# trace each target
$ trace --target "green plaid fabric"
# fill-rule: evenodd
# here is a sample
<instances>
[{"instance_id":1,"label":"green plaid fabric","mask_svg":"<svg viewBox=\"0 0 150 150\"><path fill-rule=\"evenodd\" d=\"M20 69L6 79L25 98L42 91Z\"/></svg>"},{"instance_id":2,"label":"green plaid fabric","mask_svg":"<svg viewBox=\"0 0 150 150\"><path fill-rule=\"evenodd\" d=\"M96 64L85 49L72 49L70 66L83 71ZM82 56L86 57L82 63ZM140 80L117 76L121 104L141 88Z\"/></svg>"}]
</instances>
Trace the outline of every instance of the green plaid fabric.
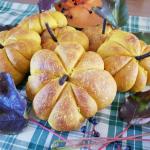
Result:
<instances>
[{"instance_id":1,"label":"green plaid fabric","mask_svg":"<svg viewBox=\"0 0 150 150\"><path fill-rule=\"evenodd\" d=\"M0 149L3 150L45 150L49 149L54 141L59 139L57 137L43 130L39 127L29 122L28 126L18 135L6 135L0 134ZM111 106L97 113L95 117L99 122L95 129L99 132L102 137L114 137L118 133L123 130L126 125L126 123L119 120L118 115L118 109L121 103L124 101L125 97L129 95L129 93L124 94L122 93L118 93L114 101ZM38 10L36 5L13 3L9 1L0 0L0 24L3 25L10 25L8 24L14 25L21 21L25 17L32 14L37 12ZM129 20L129 24L122 29L127 31L134 32L141 31L150 32L150 18L138 17L134 16L130 16ZM125 141L121 143L121 145L123 150L130 145L132 150L150 150L150 143L146 142L134 141ZM148 124L143 126L133 126L126 132L124 136L134 135L139 134L150 131L150 127ZM79 131L65 132L56 132L68 139L78 139L86 136L78 130ZM91 131L93 125L87 121L83 124L87 126L89 131ZM21 93L21 94L25 95L24 85L17 88ZM105 149L110 150L114 150L116 149L115 145L111 144ZM32 117L33 115L32 111L30 102L28 106L28 111ZM42 124L50 128L47 122L38 120Z\"/></svg>"}]
</instances>

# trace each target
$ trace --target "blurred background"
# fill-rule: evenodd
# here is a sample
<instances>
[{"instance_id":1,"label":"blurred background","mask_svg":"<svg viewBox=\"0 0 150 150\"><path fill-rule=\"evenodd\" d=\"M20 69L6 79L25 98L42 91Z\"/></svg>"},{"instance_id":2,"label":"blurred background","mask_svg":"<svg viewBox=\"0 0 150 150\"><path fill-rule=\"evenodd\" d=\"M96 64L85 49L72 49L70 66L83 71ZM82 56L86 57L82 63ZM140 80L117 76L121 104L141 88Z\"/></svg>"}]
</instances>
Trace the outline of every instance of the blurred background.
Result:
<instances>
[{"instance_id":1,"label":"blurred background","mask_svg":"<svg viewBox=\"0 0 150 150\"><path fill-rule=\"evenodd\" d=\"M127 4L128 4L129 12L130 15L141 16L150 17L150 0L126 0ZM37 0L11 0L13 1L25 3L36 3L39 1Z\"/></svg>"}]
</instances>

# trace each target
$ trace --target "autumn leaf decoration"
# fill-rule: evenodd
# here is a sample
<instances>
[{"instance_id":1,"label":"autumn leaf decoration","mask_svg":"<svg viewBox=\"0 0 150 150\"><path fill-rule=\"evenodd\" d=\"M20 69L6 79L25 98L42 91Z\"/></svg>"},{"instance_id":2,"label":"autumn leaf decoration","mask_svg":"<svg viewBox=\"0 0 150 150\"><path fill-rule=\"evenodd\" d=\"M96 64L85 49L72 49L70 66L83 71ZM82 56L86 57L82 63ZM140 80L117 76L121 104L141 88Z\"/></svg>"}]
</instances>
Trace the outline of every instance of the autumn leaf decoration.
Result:
<instances>
[{"instance_id":1,"label":"autumn leaf decoration","mask_svg":"<svg viewBox=\"0 0 150 150\"><path fill-rule=\"evenodd\" d=\"M13 80L10 74L1 72L3 73L0 73L0 132L10 134L15 134L19 132L26 126L28 121L27 120L24 116L27 104L25 97L19 94L16 88Z\"/></svg>"},{"instance_id":2,"label":"autumn leaf decoration","mask_svg":"<svg viewBox=\"0 0 150 150\"><path fill-rule=\"evenodd\" d=\"M96 14L102 17L108 21L106 22L110 22L108 23L112 25L112 26L116 28L124 26L126 24L127 24L129 16L128 15L128 8L125 2L125 0L102 0L103 4L103 6L101 7L94 7L93 10Z\"/></svg>"}]
</instances>

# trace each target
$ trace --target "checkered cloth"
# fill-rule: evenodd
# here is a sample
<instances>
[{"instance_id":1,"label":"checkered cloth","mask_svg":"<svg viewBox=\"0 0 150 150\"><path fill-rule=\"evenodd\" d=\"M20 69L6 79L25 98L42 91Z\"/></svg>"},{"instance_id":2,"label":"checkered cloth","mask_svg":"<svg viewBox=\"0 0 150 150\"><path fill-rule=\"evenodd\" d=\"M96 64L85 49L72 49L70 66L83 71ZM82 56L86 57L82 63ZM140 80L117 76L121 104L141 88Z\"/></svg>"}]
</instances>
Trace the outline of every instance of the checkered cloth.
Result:
<instances>
[{"instance_id":1,"label":"checkered cloth","mask_svg":"<svg viewBox=\"0 0 150 150\"><path fill-rule=\"evenodd\" d=\"M49 149L54 141L59 139L54 135L42 129L33 123L29 122L28 126L20 133L17 135L6 135L0 134L0 150L45 150ZM126 125L126 123L119 120L118 115L118 109L120 105L124 100L128 93L124 94L118 93L114 101L111 106L97 113L95 117L99 123L96 127L96 129L102 137L114 137L118 133L123 130ZM9 2L0 0L0 25L14 25L21 21L25 17L37 12L38 10L37 6L35 5L24 4L16 3ZM130 16L129 20L129 24L122 29L133 32L141 31L150 32L150 18ZM121 145L123 150L130 145L132 150L150 150L150 143L146 142L134 141L125 141L121 143ZM133 126L126 132L124 136L127 136L139 134L150 131L150 127L148 124L143 126ZM56 132L68 139L78 139L82 137L87 137L79 131L65 132ZM84 124L90 132L93 125L87 121ZM21 93L21 94L25 95L24 85L17 88ZM105 149L109 150L116 150L115 145L112 144ZM28 106L28 111L32 117L33 115L30 102ZM50 127L46 121L42 121L38 120L42 124L50 128ZM145 138L150 138L149 136Z\"/></svg>"}]
</instances>

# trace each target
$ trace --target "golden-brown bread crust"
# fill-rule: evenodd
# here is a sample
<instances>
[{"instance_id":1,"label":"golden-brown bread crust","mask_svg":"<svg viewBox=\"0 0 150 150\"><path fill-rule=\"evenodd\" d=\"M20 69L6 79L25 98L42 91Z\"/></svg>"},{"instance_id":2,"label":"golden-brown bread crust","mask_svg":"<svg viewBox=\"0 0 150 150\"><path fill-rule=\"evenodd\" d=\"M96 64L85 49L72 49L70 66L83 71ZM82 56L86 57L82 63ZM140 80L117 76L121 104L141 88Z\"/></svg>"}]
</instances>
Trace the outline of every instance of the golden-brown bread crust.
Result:
<instances>
[{"instance_id":1,"label":"golden-brown bread crust","mask_svg":"<svg viewBox=\"0 0 150 150\"><path fill-rule=\"evenodd\" d=\"M74 94L77 105L79 107L80 111L81 114L86 118L88 118L94 116L98 110L97 105L94 99L89 95L87 91L80 87L73 84L71 84L72 90L73 90L73 94Z\"/></svg>"},{"instance_id":2,"label":"golden-brown bread crust","mask_svg":"<svg viewBox=\"0 0 150 150\"><path fill-rule=\"evenodd\" d=\"M82 45L85 50L88 50L89 46L89 41L86 35L81 31L76 30L74 31L67 31L62 34L60 34L60 37L59 35L58 39L60 42L66 41L64 42L71 42L69 41L77 42Z\"/></svg>"},{"instance_id":3,"label":"golden-brown bread crust","mask_svg":"<svg viewBox=\"0 0 150 150\"><path fill-rule=\"evenodd\" d=\"M132 88L133 91L137 92L140 90L138 89L143 90L145 88L147 81L147 71L145 71L145 69L139 65L138 68L138 73L135 84L134 85Z\"/></svg>"},{"instance_id":4,"label":"golden-brown bread crust","mask_svg":"<svg viewBox=\"0 0 150 150\"><path fill-rule=\"evenodd\" d=\"M51 29L52 28L53 29L57 27L57 23L55 19L52 17L48 11L45 11L41 13L40 16L40 20L42 29L45 30L46 28L45 23L48 23Z\"/></svg>"},{"instance_id":5,"label":"golden-brown bread crust","mask_svg":"<svg viewBox=\"0 0 150 150\"><path fill-rule=\"evenodd\" d=\"M148 47L146 43L144 41L140 40L141 50L142 55L145 51L146 52L147 47Z\"/></svg>"},{"instance_id":6,"label":"golden-brown bread crust","mask_svg":"<svg viewBox=\"0 0 150 150\"><path fill-rule=\"evenodd\" d=\"M149 86L150 82L150 64L149 66L150 62L150 58L146 58L140 61L140 65L147 71L147 83Z\"/></svg>"},{"instance_id":7,"label":"golden-brown bread crust","mask_svg":"<svg viewBox=\"0 0 150 150\"><path fill-rule=\"evenodd\" d=\"M98 108L99 110L104 108L111 104L116 94L116 88L117 90L116 84L114 80L110 74L106 71L102 70L95 70L90 69L92 70L82 70L73 72L72 76L71 77L71 81L76 85L80 86L86 90L90 95L90 96L94 98L98 106Z\"/></svg>"},{"instance_id":8,"label":"golden-brown bread crust","mask_svg":"<svg viewBox=\"0 0 150 150\"><path fill-rule=\"evenodd\" d=\"M58 78L56 79L51 81L46 84L35 97L33 103L33 108L35 112L35 113L40 119L47 120L51 112L59 97L61 93L65 86L65 84L61 86L58 81L59 80Z\"/></svg>"},{"instance_id":9,"label":"golden-brown bread crust","mask_svg":"<svg viewBox=\"0 0 150 150\"><path fill-rule=\"evenodd\" d=\"M130 90L134 85L135 84L138 73L138 62L134 59L131 60L131 61L116 73L114 77L116 81L118 88L119 91L124 91L122 92Z\"/></svg>"},{"instance_id":10,"label":"golden-brown bread crust","mask_svg":"<svg viewBox=\"0 0 150 150\"><path fill-rule=\"evenodd\" d=\"M109 57L108 57L104 59L105 69L111 73L113 75L114 75L122 68L133 58L129 56L111 56Z\"/></svg>"},{"instance_id":11,"label":"golden-brown bread crust","mask_svg":"<svg viewBox=\"0 0 150 150\"><path fill-rule=\"evenodd\" d=\"M44 49L55 50L56 46L57 48L58 42L57 44L54 40L53 42L53 39L49 38L47 39L45 40L47 41L42 40L42 48Z\"/></svg>"},{"instance_id":12,"label":"golden-brown bread crust","mask_svg":"<svg viewBox=\"0 0 150 150\"><path fill-rule=\"evenodd\" d=\"M38 33L34 31L30 31L20 28L16 28L9 30L6 36L6 38L4 42L4 46L10 44L11 44L20 40L25 40L34 41L34 45L38 48L40 48L41 40L41 39Z\"/></svg>"},{"instance_id":13,"label":"golden-brown bread crust","mask_svg":"<svg viewBox=\"0 0 150 150\"><path fill-rule=\"evenodd\" d=\"M51 126L56 130L61 131L67 131L74 130L80 127L81 122L83 122L84 118L80 113L76 103L75 100L74 96L71 89L70 84L68 84L64 90L62 94L59 98L58 101L52 111L49 117L48 121Z\"/></svg>"},{"instance_id":14,"label":"golden-brown bread crust","mask_svg":"<svg viewBox=\"0 0 150 150\"><path fill-rule=\"evenodd\" d=\"M75 31L77 30L73 27L69 26L64 26L66 27L60 27L55 29L54 32L57 37L61 36L62 35L66 32L69 31Z\"/></svg>"},{"instance_id":15,"label":"golden-brown bread crust","mask_svg":"<svg viewBox=\"0 0 150 150\"><path fill-rule=\"evenodd\" d=\"M107 25L106 29L105 34L102 34L102 25L99 25L95 26L91 26L87 27L82 30L87 36L89 40L89 50L92 51L97 51L97 50L102 44L103 43L104 43L107 38L108 38L109 34L112 30L112 29L111 27Z\"/></svg>"},{"instance_id":16,"label":"golden-brown bread crust","mask_svg":"<svg viewBox=\"0 0 150 150\"><path fill-rule=\"evenodd\" d=\"M81 31L79 31L72 27L68 26L60 28L55 28L54 33L59 43L64 42L77 42L82 45L85 50L88 50L89 48L89 40L87 36ZM46 49L55 50L55 49L57 45L57 43L53 41L47 30L46 30L42 33L41 37L42 41L42 48Z\"/></svg>"},{"instance_id":17,"label":"golden-brown bread crust","mask_svg":"<svg viewBox=\"0 0 150 150\"><path fill-rule=\"evenodd\" d=\"M17 70L23 74L27 73L29 70L30 61L25 58L24 56L14 49L13 50L9 44L9 48L8 46L6 47L5 48L6 53L8 58L16 70Z\"/></svg>"},{"instance_id":18,"label":"golden-brown bread crust","mask_svg":"<svg viewBox=\"0 0 150 150\"><path fill-rule=\"evenodd\" d=\"M31 74L37 74L45 72L52 74L52 75L58 77L56 76L60 76L66 73L60 60L56 54L56 53L53 52L48 50L41 50L39 51L33 55L32 60L31 58L30 66Z\"/></svg>"},{"instance_id":19,"label":"golden-brown bread crust","mask_svg":"<svg viewBox=\"0 0 150 150\"><path fill-rule=\"evenodd\" d=\"M26 30L32 30L36 32L41 33L42 32L42 28L40 22L40 15L38 14L37 14L30 16L25 18L25 19L21 21L21 24L20 22L18 26Z\"/></svg>"},{"instance_id":20,"label":"golden-brown bread crust","mask_svg":"<svg viewBox=\"0 0 150 150\"><path fill-rule=\"evenodd\" d=\"M127 32L120 30L113 30L111 33L110 37L112 37L108 39L111 41L114 41L118 43L123 47L129 52L131 56L137 56L141 54L141 45L139 40L135 35L128 32Z\"/></svg>"},{"instance_id":21,"label":"golden-brown bread crust","mask_svg":"<svg viewBox=\"0 0 150 150\"><path fill-rule=\"evenodd\" d=\"M57 27L62 27L66 26L68 22L67 23L67 18L60 12L59 11L55 11L51 12L49 10L50 15L55 19L57 23Z\"/></svg>"},{"instance_id":22,"label":"golden-brown bread crust","mask_svg":"<svg viewBox=\"0 0 150 150\"><path fill-rule=\"evenodd\" d=\"M45 29L45 23L47 22L51 28L62 27L67 25L67 19L62 13L54 11L56 12L45 11L45 12L38 14L33 15L26 18L16 27L12 28L11 30L0 32L0 42L4 47L0 55L2 55L4 61L0 65L0 71L11 73L14 79L16 84L19 84L22 80L24 76L29 70L30 59L35 52L41 49L41 38L39 34L40 33ZM31 93L31 97L33 97L34 91L32 95Z\"/></svg>"},{"instance_id":23,"label":"golden-brown bread crust","mask_svg":"<svg viewBox=\"0 0 150 150\"><path fill-rule=\"evenodd\" d=\"M104 63L101 57L98 57L100 56L96 53L91 51L89 51L85 53L81 58L78 64L77 64L75 69L73 70L85 70L96 69L100 70L98 69L104 70Z\"/></svg>"},{"instance_id":24,"label":"golden-brown bread crust","mask_svg":"<svg viewBox=\"0 0 150 150\"><path fill-rule=\"evenodd\" d=\"M30 64L30 60L33 54L41 48L40 43L41 45L41 40L39 35L35 32L26 30L19 27L16 27L12 29L4 32L2 33L0 33L0 38L4 37L2 44L4 47L4 48L0 54L1 55L0 57L5 57L1 59L4 61L0 63L0 72L7 72L11 74L14 79L15 83L15 84L19 84L22 80L25 75L29 70ZM4 34L5 32L5 36Z\"/></svg>"},{"instance_id":25,"label":"golden-brown bread crust","mask_svg":"<svg viewBox=\"0 0 150 150\"><path fill-rule=\"evenodd\" d=\"M16 51L22 55L27 59L30 60L32 56L32 52L33 54L32 49L33 49L32 46L33 42L28 40L20 40L18 41L13 43L6 46L4 47L7 49L12 49Z\"/></svg>"},{"instance_id":26,"label":"golden-brown bread crust","mask_svg":"<svg viewBox=\"0 0 150 150\"><path fill-rule=\"evenodd\" d=\"M22 81L23 77L24 77L23 74L22 74L14 68L14 67L9 60L6 53L5 49L1 49L0 52L0 61L1 59L0 67L0 71L3 72L9 72L12 76L15 82L15 84L21 83L19 82Z\"/></svg>"},{"instance_id":27,"label":"golden-brown bread crust","mask_svg":"<svg viewBox=\"0 0 150 150\"><path fill-rule=\"evenodd\" d=\"M68 74L72 73L73 69L77 63L78 62L85 51L83 47L79 44L75 42L73 44L73 42L70 44L67 43L69 42L64 42L66 43L62 43L56 47L55 51L56 53L59 57L62 63L67 71Z\"/></svg>"},{"instance_id":28,"label":"golden-brown bread crust","mask_svg":"<svg viewBox=\"0 0 150 150\"><path fill-rule=\"evenodd\" d=\"M47 24L53 29L57 28L58 27L63 27L67 25L67 20L65 16L61 13L57 11L51 12L53 11L45 11L39 14L35 14L31 16L27 17L19 23L18 27L22 28L26 30L34 31L40 34L46 29L45 24L45 23L49 23Z\"/></svg>"},{"instance_id":29,"label":"golden-brown bread crust","mask_svg":"<svg viewBox=\"0 0 150 150\"><path fill-rule=\"evenodd\" d=\"M147 83L149 86L150 82L150 64L149 66L150 62L150 57L148 57L140 61L140 65L147 71ZM142 50L142 54L146 54L146 53L150 52L150 45L145 45L147 46L143 46L145 47L143 51Z\"/></svg>"},{"instance_id":30,"label":"golden-brown bread crust","mask_svg":"<svg viewBox=\"0 0 150 150\"><path fill-rule=\"evenodd\" d=\"M148 57L139 61L140 60L136 60L136 56L139 56L144 54L148 52L150 52L150 46L145 44L144 42L139 40L136 36L128 32L118 30L114 30L109 34L109 38L100 46L97 52L101 55L104 60L105 68L108 71L113 75L115 79L117 84L118 90L123 92L131 90L132 91L137 92L142 91L145 87L147 82L148 85L150 82L150 58Z\"/></svg>"},{"instance_id":31,"label":"golden-brown bread crust","mask_svg":"<svg viewBox=\"0 0 150 150\"><path fill-rule=\"evenodd\" d=\"M40 89L46 85L49 81L55 78L56 78L56 77L49 73L43 72L43 73L32 75L28 77L28 81L30 82L27 82L26 86L27 96L30 100L34 100L33 99L36 94L37 93L38 93Z\"/></svg>"},{"instance_id":32,"label":"golden-brown bread crust","mask_svg":"<svg viewBox=\"0 0 150 150\"><path fill-rule=\"evenodd\" d=\"M41 45L43 49L55 50L55 49L58 44L58 43L53 40L47 30L45 30L41 35Z\"/></svg>"},{"instance_id":33,"label":"golden-brown bread crust","mask_svg":"<svg viewBox=\"0 0 150 150\"><path fill-rule=\"evenodd\" d=\"M110 74L106 71L104 71L104 64L101 58L97 53L93 52L86 52L81 45L75 42L65 42L67 43L62 43L57 47L55 51L45 50L38 51L32 58L31 63L31 75L28 80L26 90L28 96L33 102L33 107L36 115L41 119L48 120L49 124L55 129L59 131L68 131L73 130L78 128L85 118L92 117L97 111L106 107L111 104L111 103L115 97L116 91L116 84L114 80ZM64 76L66 79L63 85Z\"/></svg>"},{"instance_id":34,"label":"golden-brown bread crust","mask_svg":"<svg viewBox=\"0 0 150 150\"><path fill-rule=\"evenodd\" d=\"M130 54L127 49L126 49L116 42L108 40L109 41L107 41L99 47L97 51L102 57L103 58L105 59L106 58L110 56L115 56L119 55L120 56L121 55L126 56L130 56ZM109 48L109 52L108 50Z\"/></svg>"},{"instance_id":35,"label":"golden-brown bread crust","mask_svg":"<svg viewBox=\"0 0 150 150\"><path fill-rule=\"evenodd\" d=\"M4 31L1 31L0 34L0 44L3 45L4 45L4 42L6 38L6 36L8 32L8 30Z\"/></svg>"}]
</instances>

